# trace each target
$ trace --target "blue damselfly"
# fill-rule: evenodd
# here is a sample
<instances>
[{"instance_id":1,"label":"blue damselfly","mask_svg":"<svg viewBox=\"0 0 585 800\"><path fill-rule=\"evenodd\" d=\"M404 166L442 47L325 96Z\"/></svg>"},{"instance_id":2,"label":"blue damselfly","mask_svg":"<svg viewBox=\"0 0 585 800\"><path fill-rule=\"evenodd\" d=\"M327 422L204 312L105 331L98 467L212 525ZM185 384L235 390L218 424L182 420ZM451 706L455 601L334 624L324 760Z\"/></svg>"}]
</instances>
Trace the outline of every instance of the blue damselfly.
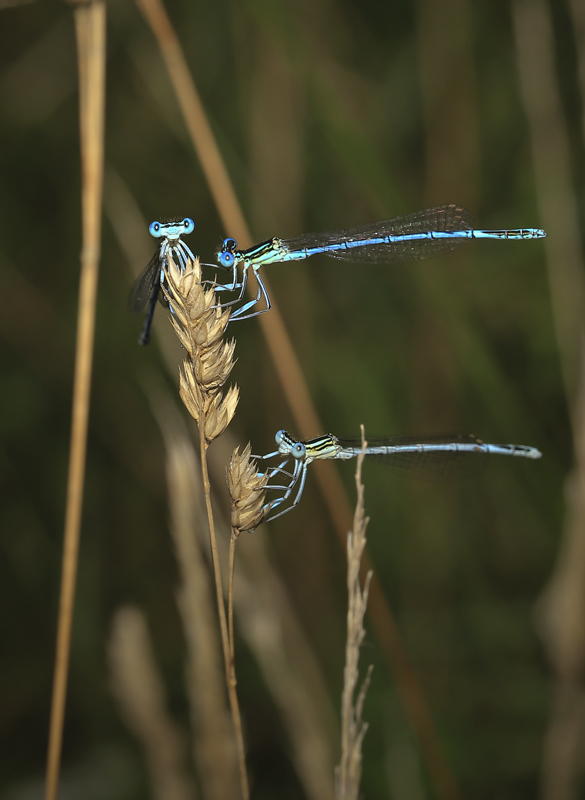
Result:
<instances>
[{"instance_id":1,"label":"blue damselfly","mask_svg":"<svg viewBox=\"0 0 585 800\"><path fill-rule=\"evenodd\" d=\"M239 250L236 239L226 238L217 256L220 267L232 270L232 285L216 284L216 290L239 291L239 297L226 305L236 304L242 299L246 287L249 269L252 269L258 284L258 295L232 313L231 320L251 318L270 309L270 299L258 270L264 265L304 259L316 254L323 254L339 259L364 263L390 263L422 260L456 248L466 239L478 238L516 240L543 238L547 235L543 230L531 228L508 230L473 230L473 216L460 206L450 204L347 230L306 234L290 239L273 238L244 250ZM256 311L255 307L263 296L266 306ZM242 278L238 274L238 265L242 265Z\"/></svg>"},{"instance_id":2,"label":"blue damselfly","mask_svg":"<svg viewBox=\"0 0 585 800\"><path fill-rule=\"evenodd\" d=\"M150 224L149 231L153 237L160 239L160 244L151 260L133 285L129 300L129 310L134 313L141 313L146 307L146 314L142 330L139 339L139 344L146 345L150 341L151 328L157 300L164 306L168 305L160 291L165 279L165 266L169 254L183 270L188 259L194 260L194 256L189 247L181 240L181 236L190 233L194 230L194 221L188 217L181 220L155 221Z\"/></svg>"},{"instance_id":3,"label":"blue damselfly","mask_svg":"<svg viewBox=\"0 0 585 800\"><path fill-rule=\"evenodd\" d=\"M522 445L508 445L488 444L472 435L436 435L424 437L369 437L365 453L371 457L378 458L395 472L435 478L463 475L480 468L486 464L486 457L492 454L538 459L542 454L535 448ZM288 512L299 503L304 489L308 465L316 460L331 459L347 460L358 456L362 450L360 438L338 438L329 433L306 441L299 440L284 430L279 430L274 438L279 449L260 458L264 460L276 457L283 458L278 465L267 470L269 480L282 477L288 479L275 484L268 483L268 489L283 492L280 496L265 505L265 521L272 520ZM294 492L294 497L286 507L276 513L271 513L292 497ZM288 466L292 459L292 469Z\"/></svg>"}]
</instances>

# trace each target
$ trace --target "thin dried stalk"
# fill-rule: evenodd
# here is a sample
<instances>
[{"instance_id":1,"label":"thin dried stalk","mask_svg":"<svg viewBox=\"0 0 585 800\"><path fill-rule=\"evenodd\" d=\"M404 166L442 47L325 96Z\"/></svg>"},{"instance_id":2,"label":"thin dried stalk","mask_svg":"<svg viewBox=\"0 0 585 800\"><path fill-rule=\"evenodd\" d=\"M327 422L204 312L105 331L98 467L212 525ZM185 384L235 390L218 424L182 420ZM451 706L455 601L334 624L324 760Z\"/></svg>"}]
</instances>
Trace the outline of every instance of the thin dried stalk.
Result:
<instances>
[{"instance_id":1,"label":"thin dried stalk","mask_svg":"<svg viewBox=\"0 0 585 800\"><path fill-rule=\"evenodd\" d=\"M268 479L266 474L260 476L256 470L256 463L250 459L252 445L248 444L240 456L238 446L234 451L227 470L228 484L232 503L229 559L228 598L228 628L230 663L230 673L229 680L235 689L236 684L234 628L233 615L233 586L235 563L235 545L238 537L243 530L253 531L260 523L264 515L263 509ZM243 741L242 748L238 755L241 762L244 763Z\"/></svg>"},{"instance_id":2,"label":"thin dried stalk","mask_svg":"<svg viewBox=\"0 0 585 800\"><path fill-rule=\"evenodd\" d=\"M60 600L47 761L45 800L54 800L57 794L62 741L79 543L85 469L97 287L100 245L103 171L103 142L105 91L105 5L103 0L91 0L75 6L75 19L78 45L82 174L82 202L83 236L71 435Z\"/></svg>"},{"instance_id":3,"label":"thin dried stalk","mask_svg":"<svg viewBox=\"0 0 585 800\"><path fill-rule=\"evenodd\" d=\"M360 478L367 445L362 424L361 428L362 444L362 451L358 458L356 474L357 500L353 528L347 535L347 558L348 566L347 575L348 599L346 657L342 701L341 761L336 770L336 800L358 800L361 776L362 760L361 750L363 738L367 730L367 723L362 721L362 710L373 667L369 667L365 679L354 704L354 698L359 676L359 650L365 636L363 621L366 610L371 572L366 577L363 590L360 585L360 569L361 559L366 543L366 530L369 520L364 513L364 488Z\"/></svg>"},{"instance_id":4,"label":"thin dried stalk","mask_svg":"<svg viewBox=\"0 0 585 800\"><path fill-rule=\"evenodd\" d=\"M233 583L234 607L237 611L241 635L256 658L280 713L290 741L290 755L308 800L333 800L334 742L338 741L336 718L321 669L288 597L286 587L271 561L269 541L261 529L252 537L246 537L245 546L240 549L238 571ZM210 724L215 731L218 724L212 720L202 723L201 713L223 715L218 703L212 710L209 694L217 694L214 687L201 698L201 683L206 689L217 675L210 674L211 664L205 666L206 676L202 676L205 644L193 640L196 630L203 626L202 617L210 616L197 576L191 569L192 555L188 555L199 544L207 555L206 532L184 519L173 533L177 545L181 574L189 587L189 605L179 602L189 651L189 684L192 714L197 721L193 726L203 738ZM182 453L173 470L174 478L168 482L180 481L181 506L189 504L189 518L200 519L203 508L203 495L194 471L198 466L198 460L182 418L175 404L162 388L150 387L148 393L154 413L163 432L170 464L172 452ZM221 487L225 482L225 464L234 448L229 429L208 452L212 484ZM220 546L229 541L230 523L216 510L215 517ZM236 756L230 718L227 733L233 754L234 769ZM233 797L236 791L225 791L221 797ZM175 534L184 529L181 544ZM194 529L200 542L195 543L192 536ZM218 634L215 627L207 635Z\"/></svg>"},{"instance_id":5,"label":"thin dried stalk","mask_svg":"<svg viewBox=\"0 0 585 800\"><path fill-rule=\"evenodd\" d=\"M188 411L198 423L202 475L209 528L210 542L227 686L239 759L241 789L244 800L248 800L249 792L245 764L242 728L231 657L213 511L207 460L207 448L212 441L223 433L233 417L239 398L238 388L232 385L224 397L221 391L233 368L234 340L225 343L224 336L229 320L230 310L223 310L213 288L203 290L199 261L188 262L185 269L178 268L170 258L167 262L166 275L168 286L162 286L165 296L172 310L171 320L176 333L186 353L180 372L180 395Z\"/></svg>"},{"instance_id":6,"label":"thin dried stalk","mask_svg":"<svg viewBox=\"0 0 585 800\"><path fill-rule=\"evenodd\" d=\"M233 586L235 563L235 546L237 539L242 531L253 531L260 523L264 515L264 504L268 479L266 474L258 475L255 462L250 459L252 445L248 444L240 456L238 446L234 451L229 465L227 469L228 485L232 504L231 519L231 530L229 555L228 602L228 628L230 659L230 680L235 688L236 683L233 608ZM240 759L244 760L244 754L242 750L239 754Z\"/></svg>"},{"instance_id":7,"label":"thin dried stalk","mask_svg":"<svg viewBox=\"0 0 585 800\"><path fill-rule=\"evenodd\" d=\"M136 608L125 607L119 609L115 615L108 650L113 689L129 726L144 747L153 790L153 797L159 800L193 800L196 796L195 788L187 775L184 763L185 747L183 735L169 715L162 681L157 668L144 614Z\"/></svg>"},{"instance_id":8,"label":"thin dried stalk","mask_svg":"<svg viewBox=\"0 0 585 800\"><path fill-rule=\"evenodd\" d=\"M168 411L158 413L167 448L167 478L171 512L171 532L175 545L181 580L177 601L183 624L188 649L187 682L194 739L194 754L203 793L208 800L223 800L236 794L238 781L234 740L221 672L221 647L213 610L213 593L209 574L197 533L201 508L197 477L198 461L186 431L178 431L168 418Z\"/></svg>"}]
</instances>

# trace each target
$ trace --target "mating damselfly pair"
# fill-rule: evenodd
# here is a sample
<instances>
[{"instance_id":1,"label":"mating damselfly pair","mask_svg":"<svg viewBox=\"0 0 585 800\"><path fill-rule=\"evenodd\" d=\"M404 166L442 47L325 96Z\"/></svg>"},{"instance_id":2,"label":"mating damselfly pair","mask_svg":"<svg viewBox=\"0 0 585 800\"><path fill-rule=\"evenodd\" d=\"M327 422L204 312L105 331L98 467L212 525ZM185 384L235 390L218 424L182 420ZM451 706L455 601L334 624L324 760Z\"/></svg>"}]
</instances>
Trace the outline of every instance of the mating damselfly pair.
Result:
<instances>
[{"instance_id":1,"label":"mating damselfly pair","mask_svg":"<svg viewBox=\"0 0 585 800\"><path fill-rule=\"evenodd\" d=\"M546 234L543 230L531 228L506 230L488 230L474 229L472 215L460 206L449 204L351 229L321 233L311 233L288 239L273 238L247 249L240 250L235 239L226 238L217 254L218 265L212 265L231 272L231 281L224 283L211 282L217 292L238 293L236 298L221 305L234 307L229 321L249 319L270 309L271 303L259 271L262 266L276 263L301 260L319 254L357 263L390 263L422 260L454 249L465 240L474 238L516 240L544 238ZM147 310L139 344L148 344L157 299L164 305L165 301L160 289L165 280L165 266L170 255L181 267L194 255L180 237L195 230L193 219L153 222L148 229L153 237L161 239L159 248L133 286L129 303L130 310L137 313ZM243 301L250 268L257 279L257 295L249 301Z\"/></svg>"}]
</instances>

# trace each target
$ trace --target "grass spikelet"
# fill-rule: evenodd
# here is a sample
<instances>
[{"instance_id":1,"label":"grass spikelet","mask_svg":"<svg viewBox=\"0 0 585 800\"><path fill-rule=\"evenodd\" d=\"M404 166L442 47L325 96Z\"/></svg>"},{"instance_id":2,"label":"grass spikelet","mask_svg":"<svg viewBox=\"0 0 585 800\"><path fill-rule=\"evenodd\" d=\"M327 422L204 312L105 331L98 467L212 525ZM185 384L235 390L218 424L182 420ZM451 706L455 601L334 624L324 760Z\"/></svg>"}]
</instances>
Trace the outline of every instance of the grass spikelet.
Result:
<instances>
[{"instance_id":1,"label":"grass spikelet","mask_svg":"<svg viewBox=\"0 0 585 800\"><path fill-rule=\"evenodd\" d=\"M187 354L180 370L180 396L191 415L203 430L206 445L222 434L233 417L238 403L239 393L237 387L231 387L224 397L221 391L230 374L234 364L235 341L224 342L224 336L229 321L230 311L221 309L213 288L205 290L201 284L201 273L199 261L188 261L185 269L180 269L170 257L167 261L166 276L168 285L163 285L163 292L172 309L171 322L180 342Z\"/></svg>"},{"instance_id":2,"label":"grass spikelet","mask_svg":"<svg viewBox=\"0 0 585 800\"><path fill-rule=\"evenodd\" d=\"M248 444L240 455L238 446L235 449L227 469L228 486L232 503L231 522L232 528L238 536L242 531L252 532L261 522L264 516L263 508L265 501L268 478L267 474L258 474L256 467L256 462L250 458L252 445Z\"/></svg>"}]
</instances>

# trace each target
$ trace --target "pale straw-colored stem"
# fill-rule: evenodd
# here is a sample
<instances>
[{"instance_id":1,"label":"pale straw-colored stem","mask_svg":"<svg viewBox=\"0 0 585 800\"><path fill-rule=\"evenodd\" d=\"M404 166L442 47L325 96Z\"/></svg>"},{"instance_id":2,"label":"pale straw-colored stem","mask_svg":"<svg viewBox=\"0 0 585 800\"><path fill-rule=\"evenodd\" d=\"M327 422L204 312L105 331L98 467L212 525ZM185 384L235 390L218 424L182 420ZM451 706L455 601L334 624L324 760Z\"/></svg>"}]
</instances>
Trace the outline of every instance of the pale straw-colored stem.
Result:
<instances>
[{"instance_id":1,"label":"pale straw-colored stem","mask_svg":"<svg viewBox=\"0 0 585 800\"><path fill-rule=\"evenodd\" d=\"M232 676L235 683L235 655L234 632L233 607L233 586L235 566L235 549L236 541L238 537L236 532L232 526L230 541L229 556L228 598L228 627L229 641L230 663L232 671Z\"/></svg>"},{"instance_id":2,"label":"pale straw-colored stem","mask_svg":"<svg viewBox=\"0 0 585 800\"><path fill-rule=\"evenodd\" d=\"M105 5L102 0L93 0L77 6L74 12L78 45L80 95L80 129L81 133L83 237L73 398L71 435L58 625L49 735L45 792L46 800L55 800L58 787L65 707L82 509L92 365L100 242L103 172L103 138L105 90Z\"/></svg>"},{"instance_id":3,"label":"pale straw-colored stem","mask_svg":"<svg viewBox=\"0 0 585 800\"><path fill-rule=\"evenodd\" d=\"M211 489L207 461L207 445L205 437L205 418L200 418L199 423L199 435L201 464L205 501L209 527L210 542L219 618L225 669L226 681L236 740L241 788L243 800L249 800L249 791L245 761L245 754L240 713L236 689L235 677L232 668L232 661L224 603L222 583L217 546L217 541L211 501Z\"/></svg>"}]
</instances>

